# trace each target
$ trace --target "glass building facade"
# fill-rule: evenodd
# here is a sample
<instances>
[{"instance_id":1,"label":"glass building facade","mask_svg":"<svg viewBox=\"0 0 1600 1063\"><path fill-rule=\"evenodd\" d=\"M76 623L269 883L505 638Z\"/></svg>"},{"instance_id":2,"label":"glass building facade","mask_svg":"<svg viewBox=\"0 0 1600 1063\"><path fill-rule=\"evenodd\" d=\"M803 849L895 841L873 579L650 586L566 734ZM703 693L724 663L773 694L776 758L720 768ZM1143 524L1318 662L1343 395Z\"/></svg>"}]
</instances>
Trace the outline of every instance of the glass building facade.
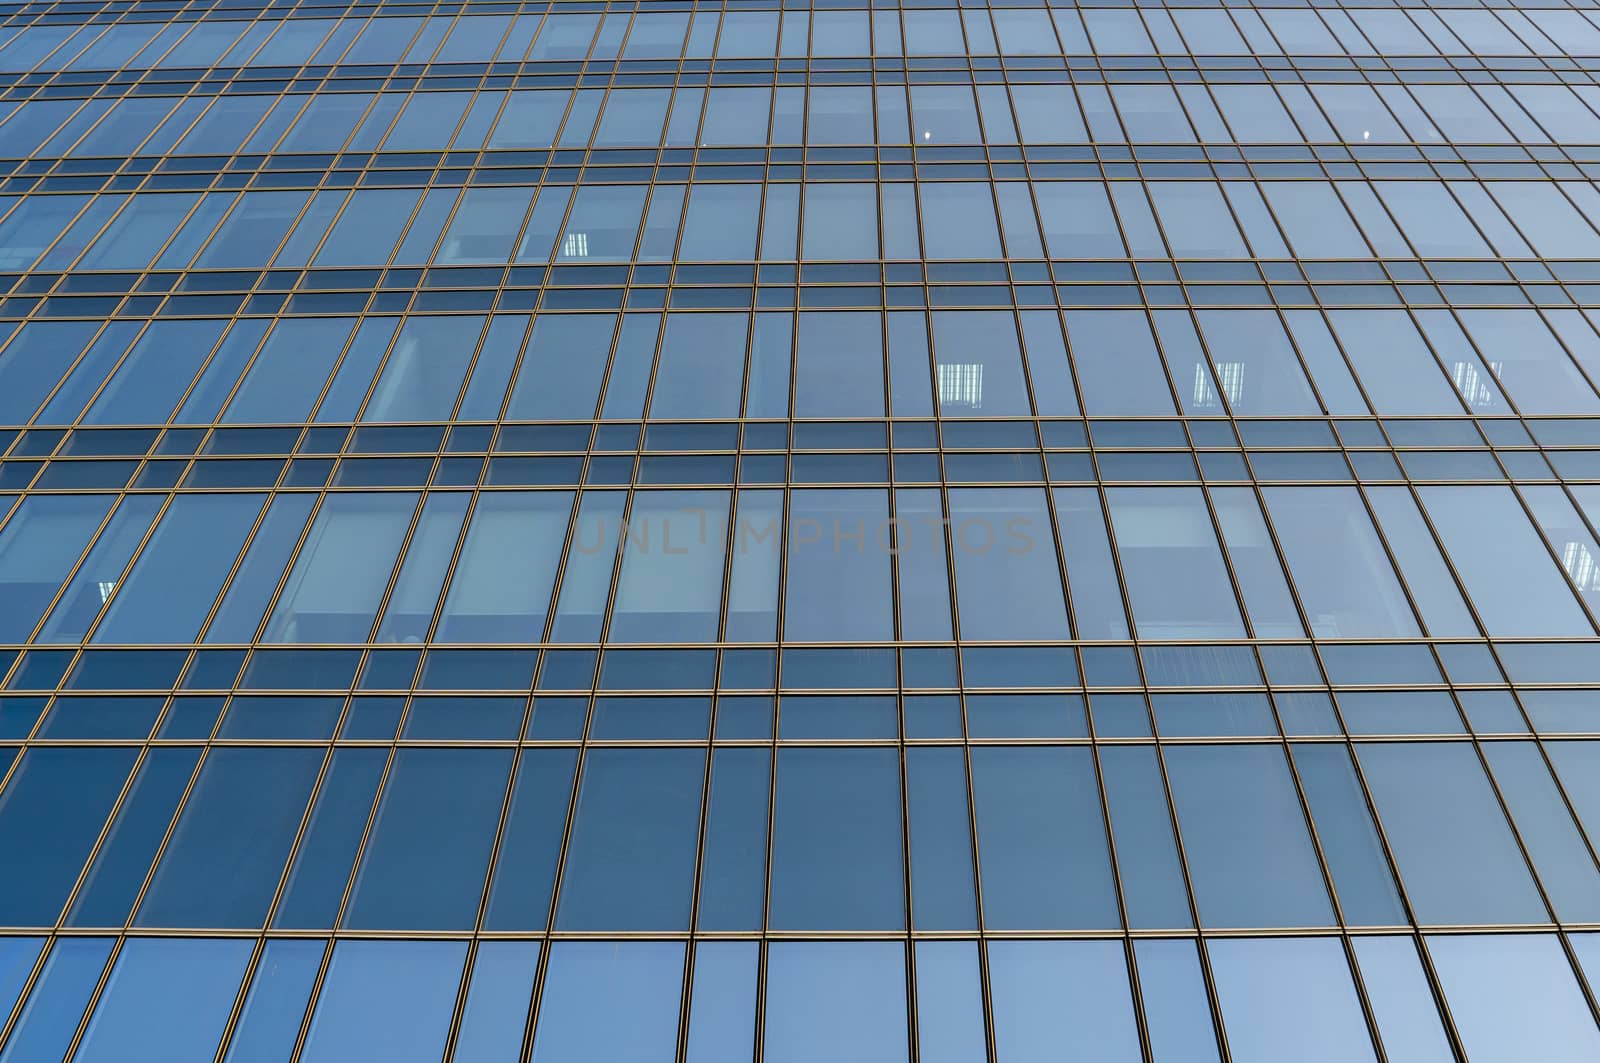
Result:
<instances>
[{"instance_id":1,"label":"glass building facade","mask_svg":"<svg viewBox=\"0 0 1600 1063\"><path fill-rule=\"evenodd\" d=\"M1036 1063L1594 1063L1600 1053L1600 11L1591 0L1103 3L844 0L461 2L5 0L0 29L0 1062Z\"/></svg>"}]
</instances>

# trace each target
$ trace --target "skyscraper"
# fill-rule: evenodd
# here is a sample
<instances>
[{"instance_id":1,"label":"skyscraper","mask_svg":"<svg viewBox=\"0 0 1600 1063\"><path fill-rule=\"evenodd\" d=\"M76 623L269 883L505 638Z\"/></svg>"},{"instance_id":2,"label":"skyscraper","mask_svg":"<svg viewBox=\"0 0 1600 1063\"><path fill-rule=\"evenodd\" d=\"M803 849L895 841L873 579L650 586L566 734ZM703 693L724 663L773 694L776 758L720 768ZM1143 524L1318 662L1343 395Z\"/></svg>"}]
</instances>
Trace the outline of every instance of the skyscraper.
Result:
<instances>
[{"instance_id":1,"label":"skyscraper","mask_svg":"<svg viewBox=\"0 0 1600 1063\"><path fill-rule=\"evenodd\" d=\"M5 0L0 23L0 1063L896 1063L1594 1063L1600 1049L1600 16L1594 2L1044 3L1039 0L463 0Z\"/></svg>"}]
</instances>

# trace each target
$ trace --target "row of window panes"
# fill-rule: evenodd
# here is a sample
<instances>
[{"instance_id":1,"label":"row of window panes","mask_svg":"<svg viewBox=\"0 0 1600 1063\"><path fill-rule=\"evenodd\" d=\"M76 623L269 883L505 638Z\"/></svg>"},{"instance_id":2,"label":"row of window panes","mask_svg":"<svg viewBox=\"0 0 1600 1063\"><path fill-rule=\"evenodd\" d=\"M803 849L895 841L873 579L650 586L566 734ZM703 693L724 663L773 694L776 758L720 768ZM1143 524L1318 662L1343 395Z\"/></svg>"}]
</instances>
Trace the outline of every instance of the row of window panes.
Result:
<instances>
[{"instance_id":1,"label":"row of window panes","mask_svg":"<svg viewBox=\"0 0 1600 1063\"><path fill-rule=\"evenodd\" d=\"M351 643L435 640L446 643L660 643L810 641L1118 639L1304 638L1417 637L1518 637L1593 635L1590 611L1600 604L1600 548L1571 496L1594 512L1596 488L1523 485L1323 486L1266 486L1234 487L1031 487L712 489L588 490L576 508L571 490L454 492L228 494L32 495L18 503L0 534L0 643L40 642L151 643Z\"/></svg>"},{"instance_id":2,"label":"row of window panes","mask_svg":"<svg viewBox=\"0 0 1600 1063\"><path fill-rule=\"evenodd\" d=\"M1600 258L1600 192L1588 181L1129 181L1005 181L605 184L444 188L0 196L0 269L220 269L438 264L712 262L806 259L852 261L925 257L929 260L1178 258L1183 259L1366 258Z\"/></svg>"},{"instance_id":3,"label":"row of window panes","mask_svg":"<svg viewBox=\"0 0 1600 1063\"><path fill-rule=\"evenodd\" d=\"M1582 12L1569 10L1303 10L1239 7L1212 9L955 9L794 11L560 12L550 14L223 21L31 26L0 30L0 68L13 71L323 64L464 63L599 59L753 58L821 56L1060 55L1448 55L1553 56L1600 54L1600 28Z\"/></svg>"},{"instance_id":4,"label":"row of window panes","mask_svg":"<svg viewBox=\"0 0 1600 1063\"><path fill-rule=\"evenodd\" d=\"M969 418L1078 416L1113 416L1302 415L1405 416L1513 413L1506 392L1525 414L1594 415L1600 402L1589 382L1600 358L1600 340L1583 311L1514 309L1448 310L1156 310L906 311L587 313L86 321L34 321L0 328L0 424L87 425L348 423L466 420L592 420L668 419L929 417Z\"/></svg>"},{"instance_id":5,"label":"row of window panes","mask_svg":"<svg viewBox=\"0 0 1600 1063\"><path fill-rule=\"evenodd\" d=\"M1147 709L1144 695L1124 693L1062 694L968 692L963 700L952 694L831 694L785 695L779 700L779 725L774 736L772 696L724 694L718 701L715 732L717 743L844 744L896 742L1049 743L1089 739L1090 718L1097 742L1141 741L1159 735L1165 742L1353 736L1359 738L1540 735L1548 738L1595 734L1600 728L1593 690L1521 690L1521 705L1508 689L1463 690L1455 698L1440 690L1298 690L1274 692L1152 692ZM587 697L538 696L525 726L526 696L432 695L407 700L403 695L358 695L345 710L345 695L300 695L179 696L168 705L166 695L76 694L51 700L46 695L9 695L0 700L0 739L50 744L91 742L232 743L466 742L476 745L516 743L703 744L712 736L709 695L599 696L586 730ZM533 652L435 650L419 682L532 682ZM508 669L515 662L523 673L482 679L455 673L476 663ZM802 649L789 649L784 658L797 660L795 682L811 678ZM823 662L850 657L849 651L812 650L811 657ZM111 651L118 664L141 651ZM79 665L70 683L99 666ZM135 684L139 677L115 676L112 683ZM893 664L892 651L871 655Z\"/></svg>"},{"instance_id":6,"label":"row of window panes","mask_svg":"<svg viewBox=\"0 0 1600 1063\"><path fill-rule=\"evenodd\" d=\"M644 1063L736 1063L760 1053L770 1063L909 1061L953 1063L982 1059L991 1044L1002 1060L1046 1058L1064 1045L1089 1045L1104 1063L1218 1063L1217 1015L1226 1026L1229 1057L1237 1063L1374 1063L1377 1042L1391 1059L1435 1063L1454 1060L1447 1024L1476 1063L1515 1063L1532 1051L1547 1063L1583 1063L1600 1050L1600 1037L1581 982L1600 983L1600 934L1518 935L1303 937L1192 939L1089 941L891 941L699 941L692 949L677 941L555 941L495 940L467 941L269 939L256 957L251 940L144 937L59 937L0 938L0 964L39 976L14 1025L8 1057L54 1058L64 1054L87 1017L76 1061L106 1063L149 1052L168 1058L211 1058L227 1041L229 1060L291 1060L305 1025L301 1063L333 1063L370 1054L398 1063L516 1058L529 1040L533 1063L623 1058ZM0 1007L23 995L19 977L0 986ZM1437 979L1449 1019L1438 1011L1427 971Z\"/></svg>"},{"instance_id":7,"label":"row of window panes","mask_svg":"<svg viewBox=\"0 0 1600 1063\"><path fill-rule=\"evenodd\" d=\"M510 91L254 94L39 100L0 104L0 154L10 157L177 155L280 152L461 151L562 147L731 146L809 142L813 145L902 144L1252 143L1591 144L1600 142L1600 89L1593 86L1518 85L1210 84L1077 85L1012 83L968 85L742 87L527 89Z\"/></svg>"},{"instance_id":8,"label":"row of window panes","mask_svg":"<svg viewBox=\"0 0 1600 1063\"><path fill-rule=\"evenodd\" d=\"M0 835L8 850L36 854L0 881L0 926L166 928L544 931L575 931L904 931L908 925L929 931L1147 930L1205 928L1543 924L1598 921L1600 872L1579 828L1596 833L1600 741L1318 743L896 746L678 747L423 748L191 745L0 748L0 763L14 762L0 800Z\"/></svg>"}]
</instances>

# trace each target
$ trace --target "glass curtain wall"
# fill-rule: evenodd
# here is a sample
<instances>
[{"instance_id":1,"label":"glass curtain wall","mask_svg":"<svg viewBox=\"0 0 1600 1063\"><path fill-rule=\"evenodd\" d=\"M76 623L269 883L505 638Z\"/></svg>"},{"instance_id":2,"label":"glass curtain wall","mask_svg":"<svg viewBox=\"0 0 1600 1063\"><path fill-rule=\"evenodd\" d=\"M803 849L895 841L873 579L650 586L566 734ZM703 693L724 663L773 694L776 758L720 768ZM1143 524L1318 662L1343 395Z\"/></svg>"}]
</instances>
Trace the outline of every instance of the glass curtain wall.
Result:
<instances>
[{"instance_id":1,"label":"glass curtain wall","mask_svg":"<svg viewBox=\"0 0 1600 1063\"><path fill-rule=\"evenodd\" d=\"M119 3L16 0L0 5L0 1063L490 1063L1036 1063L1593 1063L1600 1045L1600 13L1594 2L1358 4L619 0Z\"/></svg>"}]
</instances>

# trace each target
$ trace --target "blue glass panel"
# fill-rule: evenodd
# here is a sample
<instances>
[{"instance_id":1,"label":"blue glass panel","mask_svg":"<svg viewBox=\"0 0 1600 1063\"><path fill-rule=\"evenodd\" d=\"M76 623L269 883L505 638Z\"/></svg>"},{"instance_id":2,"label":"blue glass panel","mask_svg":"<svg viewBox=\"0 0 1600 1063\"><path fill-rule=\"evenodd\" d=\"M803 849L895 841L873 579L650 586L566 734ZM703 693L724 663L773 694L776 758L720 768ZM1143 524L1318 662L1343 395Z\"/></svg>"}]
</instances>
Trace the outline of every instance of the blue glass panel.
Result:
<instances>
[{"instance_id":1,"label":"blue glass panel","mask_svg":"<svg viewBox=\"0 0 1600 1063\"><path fill-rule=\"evenodd\" d=\"M460 941L383 941L349 940L336 944L300 1058L305 1063L341 1063L354 1059L379 1059L396 1063L432 1063L443 1056L468 944Z\"/></svg>"},{"instance_id":2,"label":"blue glass panel","mask_svg":"<svg viewBox=\"0 0 1600 1063\"><path fill-rule=\"evenodd\" d=\"M897 942L775 942L769 947L767 959L763 1060L767 1063L805 1063L823 1058L844 1063L888 1063L908 1059L905 946Z\"/></svg>"},{"instance_id":3,"label":"blue glass panel","mask_svg":"<svg viewBox=\"0 0 1600 1063\"><path fill-rule=\"evenodd\" d=\"M524 941L484 941L479 946L473 963L469 990L452 1056L453 1063L482 1063L519 1057L525 1028L527 1024L540 947L539 943Z\"/></svg>"},{"instance_id":4,"label":"blue glass panel","mask_svg":"<svg viewBox=\"0 0 1600 1063\"><path fill-rule=\"evenodd\" d=\"M686 1043L686 1063L742 1063L754 1058L758 981L760 957L758 943L742 941L701 941L695 949L689 1020Z\"/></svg>"},{"instance_id":5,"label":"blue glass panel","mask_svg":"<svg viewBox=\"0 0 1600 1063\"><path fill-rule=\"evenodd\" d=\"M986 1041L979 969L979 945L974 941L918 941L914 948L917 1003L917 1028L919 1059L924 1063L960 1063L984 1058Z\"/></svg>"},{"instance_id":6,"label":"blue glass panel","mask_svg":"<svg viewBox=\"0 0 1600 1063\"><path fill-rule=\"evenodd\" d=\"M566 860L556 928L566 930L685 930L689 924L705 758L699 750L596 749L586 757Z\"/></svg>"},{"instance_id":7,"label":"blue glass panel","mask_svg":"<svg viewBox=\"0 0 1600 1063\"><path fill-rule=\"evenodd\" d=\"M905 926L898 757L889 749L786 749L779 752L774 814L769 923L778 929L899 929Z\"/></svg>"},{"instance_id":8,"label":"blue glass panel","mask_svg":"<svg viewBox=\"0 0 1600 1063\"><path fill-rule=\"evenodd\" d=\"M56 941L0 1056L0 1063L26 1063L64 1058L101 976L116 939L109 938L62 937Z\"/></svg>"},{"instance_id":9,"label":"blue glass panel","mask_svg":"<svg viewBox=\"0 0 1600 1063\"><path fill-rule=\"evenodd\" d=\"M135 938L124 943L74 1058L86 1061L188 1061L206 1063L214 1058L252 951L251 941L239 939Z\"/></svg>"},{"instance_id":10,"label":"blue glass panel","mask_svg":"<svg viewBox=\"0 0 1600 1063\"><path fill-rule=\"evenodd\" d=\"M1426 944L1465 1050L1473 1063L1509 1063L1530 1059L1560 1063L1577 1063L1600 1055L1600 1032L1558 940L1552 935L1431 936Z\"/></svg>"},{"instance_id":11,"label":"blue glass panel","mask_svg":"<svg viewBox=\"0 0 1600 1063\"><path fill-rule=\"evenodd\" d=\"M263 925L324 758L320 750L279 748L218 748L208 756L164 852L137 916L139 926L189 926L254 928Z\"/></svg>"},{"instance_id":12,"label":"blue glass panel","mask_svg":"<svg viewBox=\"0 0 1600 1063\"><path fill-rule=\"evenodd\" d=\"M1353 1063L1376 1059L1343 952L1336 938L1215 939L1207 945L1232 1060L1238 1063L1270 1063L1288 1058L1314 1063Z\"/></svg>"},{"instance_id":13,"label":"blue glass panel","mask_svg":"<svg viewBox=\"0 0 1600 1063\"><path fill-rule=\"evenodd\" d=\"M468 929L475 923L511 764L511 753L503 750L410 748L395 755L365 849L344 921L355 928Z\"/></svg>"},{"instance_id":14,"label":"blue glass panel","mask_svg":"<svg viewBox=\"0 0 1600 1063\"><path fill-rule=\"evenodd\" d=\"M274 1063L292 1055L309 999L318 975L326 945L322 940L274 939L267 943L258 962L225 1058L225 1063Z\"/></svg>"},{"instance_id":15,"label":"blue glass panel","mask_svg":"<svg viewBox=\"0 0 1600 1063\"><path fill-rule=\"evenodd\" d=\"M1122 944L1110 941L993 941L987 945L997 1058L1020 1063L1041 1063L1056 1056L1065 1044L1089 1058L1114 1063L1136 1063L1141 1056Z\"/></svg>"},{"instance_id":16,"label":"blue glass panel","mask_svg":"<svg viewBox=\"0 0 1600 1063\"><path fill-rule=\"evenodd\" d=\"M533 1044L533 1063L564 1063L569 1060L592 1059L632 1060L641 1063L670 1063L675 1058L683 967L684 944L677 942L561 942L552 943ZM617 1016L627 1016L626 1022L614 1021Z\"/></svg>"}]
</instances>

